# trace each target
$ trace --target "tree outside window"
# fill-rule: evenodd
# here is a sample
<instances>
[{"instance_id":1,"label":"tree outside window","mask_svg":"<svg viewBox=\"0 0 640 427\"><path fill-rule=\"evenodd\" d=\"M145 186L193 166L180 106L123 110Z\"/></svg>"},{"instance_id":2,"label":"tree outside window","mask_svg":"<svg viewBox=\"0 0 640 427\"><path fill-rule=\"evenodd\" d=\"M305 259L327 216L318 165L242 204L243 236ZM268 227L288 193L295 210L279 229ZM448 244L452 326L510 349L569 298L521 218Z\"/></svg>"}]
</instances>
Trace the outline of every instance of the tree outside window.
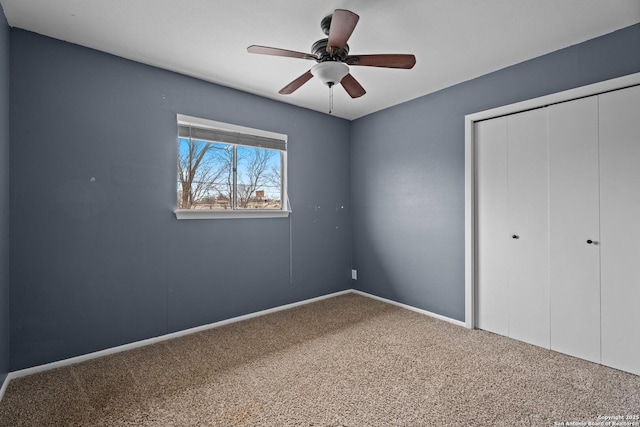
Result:
<instances>
[{"instance_id":1,"label":"tree outside window","mask_svg":"<svg viewBox=\"0 0 640 427\"><path fill-rule=\"evenodd\" d=\"M283 210L283 168L285 164L283 150L227 142L232 139L253 143L256 139L235 134L183 126L179 124L180 130L178 139L177 174L177 209L182 210L258 210ZM193 137L194 133L201 137ZM268 140L264 145L270 145Z\"/></svg>"}]
</instances>

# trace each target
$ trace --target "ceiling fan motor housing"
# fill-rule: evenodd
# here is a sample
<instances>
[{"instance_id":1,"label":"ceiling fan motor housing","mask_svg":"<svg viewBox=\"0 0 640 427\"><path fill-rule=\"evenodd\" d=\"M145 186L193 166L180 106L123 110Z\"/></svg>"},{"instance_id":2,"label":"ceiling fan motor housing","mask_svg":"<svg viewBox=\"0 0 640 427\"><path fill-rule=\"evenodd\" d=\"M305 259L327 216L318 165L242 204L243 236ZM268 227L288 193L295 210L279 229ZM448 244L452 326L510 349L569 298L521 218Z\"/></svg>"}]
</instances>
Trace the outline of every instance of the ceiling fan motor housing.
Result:
<instances>
[{"instance_id":1,"label":"ceiling fan motor housing","mask_svg":"<svg viewBox=\"0 0 640 427\"><path fill-rule=\"evenodd\" d=\"M339 61L344 62L348 54L349 50L349 46L345 43L343 50L332 55L331 53L327 51L328 38L324 38L315 42L312 46L311 49L312 54L317 58L318 62L331 61Z\"/></svg>"}]
</instances>

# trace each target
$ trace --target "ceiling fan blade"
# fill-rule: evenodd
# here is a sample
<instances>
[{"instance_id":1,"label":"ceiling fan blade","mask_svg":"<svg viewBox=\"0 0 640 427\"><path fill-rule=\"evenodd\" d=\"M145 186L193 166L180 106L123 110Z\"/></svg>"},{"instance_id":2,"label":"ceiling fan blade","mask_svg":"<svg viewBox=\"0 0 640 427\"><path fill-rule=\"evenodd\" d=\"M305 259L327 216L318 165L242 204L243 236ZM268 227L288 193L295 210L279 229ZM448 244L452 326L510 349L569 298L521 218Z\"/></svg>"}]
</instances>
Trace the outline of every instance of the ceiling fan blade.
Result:
<instances>
[{"instance_id":1,"label":"ceiling fan blade","mask_svg":"<svg viewBox=\"0 0 640 427\"><path fill-rule=\"evenodd\" d=\"M359 55L347 56L344 62L349 65L360 66L368 66L388 68L412 69L416 62L416 59L414 55L408 54L374 54L372 55Z\"/></svg>"},{"instance_id":2,"label":"ceiling fan blade","mask_svg":"<svg viewBox=\"0 0 640 427\"><path fill-rule=\"evenodd\" d=\"M295 58L316 60L317 58L312 54L271 47L255 45L251 45L246 49L250 53L277 56Z\"/></svg>"},{"instance_id":3,"label":"ceiling fan blade","mask_svg":"<svg viewBox=\"0 0 640 427\"><path fill-rule=\"evenodd\" d=\"M349 95L353 98L357 98L365 94L366 92L365 90L355 78L351 74L347 74L340 82L343 87Z\"/></svg>"},{"instance_id":4,"label":"ceiling fan blade","mask_svg":"<svg viewBox=\"0 0 640 427\"><path fill-rule=\"evenodd\" d=\"M359 19L358 15L350 11L342 9L336 9L332 15L326 51L333 55L341 52L352 34Z\"/></svg>"},{"instance_id":5,"label":"ceiling fan blade","mask_svg":"<svg viewBox=\"0 0 640 427\"><path fill-rule=\"evenodd\" d=\"M313 77L313 75L309 69L308 71L297 78L291 82L279 91L279 93L285 95L293 93L296 90Z\"/></svg>"}]
</instances>

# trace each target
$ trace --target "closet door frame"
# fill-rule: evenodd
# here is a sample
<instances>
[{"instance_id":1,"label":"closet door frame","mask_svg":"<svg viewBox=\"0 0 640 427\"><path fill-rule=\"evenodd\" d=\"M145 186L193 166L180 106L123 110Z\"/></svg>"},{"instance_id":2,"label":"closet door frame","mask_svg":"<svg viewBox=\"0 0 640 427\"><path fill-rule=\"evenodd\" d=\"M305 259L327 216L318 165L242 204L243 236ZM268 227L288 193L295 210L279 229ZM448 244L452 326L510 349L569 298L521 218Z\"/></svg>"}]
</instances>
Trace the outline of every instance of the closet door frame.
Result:
<instances>
[{"instance_id":1,"label":"closet door frame","mask_svg":"<svg viewBox=\"0 0 640 427\"><path fill-rule=\"evenodd\" d=\"M475 238L476 234L476 205L475 138L474 131L476 122L542 107L633 86L640 85L640 72L629 75L529 100L475 113L465 116L465 324L467 328L473 329L477 327L476 310L476 260L477 243Z\"/></svg>"}]
</instances>

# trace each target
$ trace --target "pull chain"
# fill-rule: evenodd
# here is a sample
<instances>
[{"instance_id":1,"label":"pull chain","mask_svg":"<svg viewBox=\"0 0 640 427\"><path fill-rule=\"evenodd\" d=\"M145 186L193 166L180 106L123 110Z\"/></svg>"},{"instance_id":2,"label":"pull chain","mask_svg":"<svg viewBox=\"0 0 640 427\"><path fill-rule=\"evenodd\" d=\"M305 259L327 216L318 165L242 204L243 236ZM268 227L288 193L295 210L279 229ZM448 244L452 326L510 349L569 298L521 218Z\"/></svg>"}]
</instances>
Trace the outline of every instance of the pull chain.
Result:
<instances>
[{"instance_id":1,"label":"pull chain","mask_svg":"<svg viewBox=\"0 0 640 427\"><path fill-rule=\"evenodd\" d=\"M329 114L332 114L333 106L333 84L329 84L329 91L330 89L329 98Z\"/></svg>"}]
</instances>

